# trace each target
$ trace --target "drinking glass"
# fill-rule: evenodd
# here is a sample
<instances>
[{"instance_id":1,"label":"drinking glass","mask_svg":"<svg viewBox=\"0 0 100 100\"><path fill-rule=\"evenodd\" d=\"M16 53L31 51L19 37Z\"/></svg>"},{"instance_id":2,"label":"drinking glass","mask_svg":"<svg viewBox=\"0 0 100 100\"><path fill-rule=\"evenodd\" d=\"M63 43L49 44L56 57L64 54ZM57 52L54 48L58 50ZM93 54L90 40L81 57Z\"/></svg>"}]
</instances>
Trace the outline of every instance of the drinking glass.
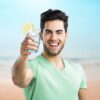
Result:
<instances>
[{"instance_id":1,"label":"drinking glass","mask_svg":"<svg viewBox=\"0 0 100 100\"><path fill-rule=\"evenodd\" d=\"M35 29L30 31L26 34L29 36L30 36L35 43L36 47L37 45L37 50L27 50L30 52L35 52L35 54L38 50L40 43L40 30L39 29Z\"/></svg>"},{"instance_id":2,"label":"drinking glass","mask_svg":"<svg viewBox=\"0 0 100 100\"><path fill-rule=\"evenodd\" d=\"M32 23L27 23L23 25L22 30L22 31L25 35L30 36L35 43L35 45L39 48L40 42L40 29L36 29ZM36 50L29 50L27 51L36 53L38 50L38 49Z\"/></svg>"}]
</instances>

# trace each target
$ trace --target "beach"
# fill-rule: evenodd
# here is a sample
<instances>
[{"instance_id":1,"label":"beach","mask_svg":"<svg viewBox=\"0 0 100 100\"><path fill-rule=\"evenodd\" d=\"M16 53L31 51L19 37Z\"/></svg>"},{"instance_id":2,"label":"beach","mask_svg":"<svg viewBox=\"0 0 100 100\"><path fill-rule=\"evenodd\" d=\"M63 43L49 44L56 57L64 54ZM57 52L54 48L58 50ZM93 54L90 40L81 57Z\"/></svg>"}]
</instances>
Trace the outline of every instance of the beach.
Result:
<instances>
[{"instance_id":1,"label":"beach","mask_svg":"<svg viewBox=\"0 0 100 100\"><path fill-rule=\"evenodd\" d=\"M9 80L7 79L3 80L0 80L0 100L24 100L24 96L22 92L21 88L18 87L14 85L10 79Z\"/></svg>"},{"instance_id":2,"label":"beach","mask_svg":"<svg viewBox=\"0 0 100 100\"><path fill-rule=\"evenodd\" d=\"M87 93L87 99L85 100L100 100L100 76L99 78L100 74L100 64L98 63L92 64L94 63L90 64L83 64L83 67L85 71L87 79L87 84L88 88Z\"/></svg>"},{"instance_id":3,"label":"beach","mask_svg":"<svg viewBox=\"0 0 100 100\"><path fill-rule=\"evenodd\" d=\"M0 100L24 100L24 97L22 89L14 85L11 78L11 67L14 61L15 60L7 60L6 63L4 63L5 61L1 63L0 61ZM99 78L100 74L100 63L98 62L91 62L93 63L89 62L87 63L81 62L81 64L86 74L87 80L87 87L88 85L87 94L87 99L85 100L100 100L100 76Z\"/></svg>"}]
</instances>

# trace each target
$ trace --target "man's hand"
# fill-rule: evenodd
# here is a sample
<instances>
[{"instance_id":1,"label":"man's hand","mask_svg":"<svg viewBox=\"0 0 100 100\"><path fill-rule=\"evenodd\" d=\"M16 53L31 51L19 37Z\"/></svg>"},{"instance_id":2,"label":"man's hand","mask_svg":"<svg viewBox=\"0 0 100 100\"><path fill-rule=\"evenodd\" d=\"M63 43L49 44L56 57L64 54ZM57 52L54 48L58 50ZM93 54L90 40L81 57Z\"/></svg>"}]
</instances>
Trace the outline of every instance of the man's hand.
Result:
<instances>
[{"instance_id":1,"label":"man's hand","mask_svg":"<svg viewBox=\"0 0 100 100\"><path fill-rule=\"evenodd\" d=\"M37 46L35 44L34 39L33 41L31 37L27 35L21 44L21 48L20 51L21 59L22 57L24 61L25 60L29 57L27 56L31 54L32 53L28 51L31 50L37 50Z\"/></svg>"}]
</instances>

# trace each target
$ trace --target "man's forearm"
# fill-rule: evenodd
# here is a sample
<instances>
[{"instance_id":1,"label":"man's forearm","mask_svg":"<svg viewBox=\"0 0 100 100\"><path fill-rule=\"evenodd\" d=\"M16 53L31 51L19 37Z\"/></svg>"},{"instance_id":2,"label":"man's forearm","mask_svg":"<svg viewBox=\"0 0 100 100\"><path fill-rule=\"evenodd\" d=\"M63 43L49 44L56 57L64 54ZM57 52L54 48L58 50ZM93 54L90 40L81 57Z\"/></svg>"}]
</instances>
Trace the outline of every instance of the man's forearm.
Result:
<instances>
[{"instance_id":1,"label":"man's forearm","mask_svg":"<svg viewBox=\"0 0 100 100\"><path fill-rule=\"evenodd\" d=\"M25 79L26 75L26 71L27 61L24 59L20 57L19 57L14 64L12 68L12 79L15 84L21 84Z\"/></svg>"}]
</instances>

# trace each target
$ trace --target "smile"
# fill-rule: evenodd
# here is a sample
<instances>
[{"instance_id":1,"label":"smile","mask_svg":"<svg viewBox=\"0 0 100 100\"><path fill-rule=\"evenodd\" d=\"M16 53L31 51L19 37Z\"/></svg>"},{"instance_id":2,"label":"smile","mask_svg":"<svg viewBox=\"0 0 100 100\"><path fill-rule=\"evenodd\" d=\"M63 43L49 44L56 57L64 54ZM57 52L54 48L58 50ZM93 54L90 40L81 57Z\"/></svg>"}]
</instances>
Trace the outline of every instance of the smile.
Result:
<instances>
[{"instance_id":1,"label":"smile","mask_svg":"<svg viewBox=\"0 0 100 100\"><path fill-rule=\"evenodd\" d=\"M49 42L49 45L52 47L58 47L59 43L57 42Z\"/></svg>"}]
</instances>

